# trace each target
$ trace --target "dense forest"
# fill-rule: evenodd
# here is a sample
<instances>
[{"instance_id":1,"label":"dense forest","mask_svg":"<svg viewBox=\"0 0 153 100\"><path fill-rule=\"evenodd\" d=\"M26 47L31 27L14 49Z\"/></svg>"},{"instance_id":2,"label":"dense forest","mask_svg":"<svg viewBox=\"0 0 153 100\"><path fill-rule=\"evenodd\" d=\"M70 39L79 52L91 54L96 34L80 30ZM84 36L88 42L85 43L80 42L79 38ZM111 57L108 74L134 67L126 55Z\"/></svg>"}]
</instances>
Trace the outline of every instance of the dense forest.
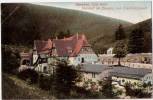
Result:
<instances>
[{"instance_id":1,"label":"dense forest","mask_svg":"<svg viewBox=\"0 0 153 100\"><path fill-rule=\"evenodd\" d=\"M114 44L114 37L115 31L118 27L121 23L122 24L127 36L126 35L126 39L128 38L129 34L133 29L134 28L138 26L141 26L143 31L145 32L145 38L146 48L144 52L148 52L151 51L151 19L148 20L137 24L133 24L128 22L116 19L98 15L93 14L85 12L73 10L63 9L54 7L42 6L30 4L2 4L2 43L5 44L21 45L28 46L32 47L34 39L43 39L54 38L55 36L59 36L59 39L61 34L76 34L77 32L85 34L88 40L92 45L96 53L105 53L106 50Z\"/></svg>"}]
</instances>

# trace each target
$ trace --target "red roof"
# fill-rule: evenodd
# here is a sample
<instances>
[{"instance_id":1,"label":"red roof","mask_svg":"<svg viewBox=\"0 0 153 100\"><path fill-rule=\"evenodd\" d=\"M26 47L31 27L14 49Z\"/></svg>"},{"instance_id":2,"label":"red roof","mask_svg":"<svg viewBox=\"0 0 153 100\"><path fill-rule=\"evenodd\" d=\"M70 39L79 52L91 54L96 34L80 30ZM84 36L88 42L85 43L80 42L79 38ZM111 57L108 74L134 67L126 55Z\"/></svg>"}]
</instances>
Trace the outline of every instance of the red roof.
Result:
<instances>
[{"instance_id":1,"label":"red roof","mask_svg":"<svg viewBox=\"0 0 153 100\"><path fill-rule=\"evenodd\" d=\"M38 40L34 42L36 47L36 49L38 52L39 53L49 53L49 51L52 47L52 45L54 45L56 49L58 56L63 56L61 57L68 56L76 56L79 52L83 46L90 46L84 34L80 35L76 34L77 35L74 35L70 37L62 39L54 39L52 42L50 39L47 41L42 41Z\"/></svg>"},{"instance_id":2,"label":"red roof","mask_svg":"<svg viewBox=\"0 0 153 100\"><path fill-rule=\"evenodd\" d=\"M49 53L51 48L52 48L52 42L49 38L48 41L40 40L35 40L34 43L35 49L36 49L38 53Z\"/></svg>"}]
</instances>

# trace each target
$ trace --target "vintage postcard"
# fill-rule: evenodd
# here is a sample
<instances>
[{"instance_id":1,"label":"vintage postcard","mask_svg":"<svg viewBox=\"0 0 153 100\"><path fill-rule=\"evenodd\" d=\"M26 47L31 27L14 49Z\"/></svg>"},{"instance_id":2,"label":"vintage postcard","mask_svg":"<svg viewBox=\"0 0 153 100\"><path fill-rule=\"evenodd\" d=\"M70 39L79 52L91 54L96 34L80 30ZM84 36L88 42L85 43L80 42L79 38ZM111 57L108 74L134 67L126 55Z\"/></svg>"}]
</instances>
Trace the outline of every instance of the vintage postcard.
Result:
<instances>
[{"instance_id":1,"label":"vintage postcard","mask_svg":"<svg viewBox=\"0 0 153 100\"><path fill-rule=\"evenodd\" d=\"M152 98L153 94L152 52L152 2L150 1L100 1L98 2L46 2L24 3L1 3L1 31L2 69L2 99L127 99Z\"/></svg>"}]
</instances>

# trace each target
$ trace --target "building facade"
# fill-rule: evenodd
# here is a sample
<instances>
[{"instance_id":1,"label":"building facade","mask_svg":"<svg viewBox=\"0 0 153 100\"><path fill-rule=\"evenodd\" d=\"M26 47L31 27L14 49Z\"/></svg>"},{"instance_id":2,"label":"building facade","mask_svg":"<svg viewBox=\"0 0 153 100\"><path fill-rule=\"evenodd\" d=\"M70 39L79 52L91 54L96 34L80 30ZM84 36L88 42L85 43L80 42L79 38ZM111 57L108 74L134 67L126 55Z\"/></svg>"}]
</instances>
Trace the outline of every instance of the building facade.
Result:
<instances>
[{"instance_id":1,"label":"building facade","mask_svg":"<svg viewBox=\"0 0 153 100\"><path fill-rule=\"evenodd\" d=\"M116 83L116 84L120 86L124 86L127 82L128 83L135 85L142 85L144 83L151 82L152 85L152 75L151 77L152 73L152 70L148 69L140 68L122 67L118 66L115 67L107 65L95 64L97 65L93 64L84 64L81 66L81 70L83 77L82 82L78 85L83 86L84 84L84 83L88 82L92 83L93 82L97 84L98 85L100 80L101 81L102 81L108 78L111 78L112 80L112 84Z\"/></svg>"},{"instance_id":2,"label":"building facade","mask_svg":"<svg viewBox=\"0 0 153 100\"><path fill-rule=\"evenodd\" d=\"M153 73L148 73L150 74L146 74L142 79L143 82L146 83L151 83L153 86Z\"/></svg>"},{"instance_id":3,"label":"building facade","mask_svg":"<svg viewBox=\"0 0 153 100\"><path fill-rule=\"evenodd\" d=\"M76 65L84 63L97 63L98 59L97 55L96 55L92 49L90 44L88 42L84 34L79 35L77 34L70 37L62 39L52 39L54 40L48 39L47 41L41 40L36 40L34 41L33 56L33 62L34 66L36 63L38 68L35 68L39 71L44 72L45 70L49 70L48 67L49 69L48 65L49 67L55 60L54 58L62 60L63 59L67 60L71 65Z\"/></svg>"}]
</instances>

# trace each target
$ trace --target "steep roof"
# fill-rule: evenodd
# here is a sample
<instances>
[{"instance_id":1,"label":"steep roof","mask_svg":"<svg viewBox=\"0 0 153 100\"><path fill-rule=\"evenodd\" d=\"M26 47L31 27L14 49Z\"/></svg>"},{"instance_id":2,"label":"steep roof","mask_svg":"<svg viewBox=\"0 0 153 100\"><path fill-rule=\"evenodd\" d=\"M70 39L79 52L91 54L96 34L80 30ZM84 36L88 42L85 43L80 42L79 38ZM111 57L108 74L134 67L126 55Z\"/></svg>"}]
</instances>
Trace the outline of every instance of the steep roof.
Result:
<instances>
[{"instance_id":1,"label":"steep roof","mask_svg":"<svg viewBox=\"0 0 153 100\"><path fill-rule=\"evenodd\" d=\"M62 57L67 56L68 56L72 54L73 53L69 51L73 51L75 47L76 41L70 40L53 40L53 42L55 46L58 56L64 56Z\"/></svg>"},{"instance_id":2,"label":"steep roof","mask_svg":"<svg viewBox=\"0 0 153 100\"><path fill-rule=\"evenodd\" d=\"M52 42L49 38L48 41L40 40L38 40L34 41L34 44L36 49L38 53L49 53L53 46L55 47L57 52L58 56L63 56L61 57L67 56L71 56L69 57L76 56L78 54L83 46L90 46L84 34L80 35L76 34L77 35L74 35L70 37L62 39L53 39L53 40Z\"/></svg>"},{"instance_id":3,"label":"steep roof","mask_svg":"<svg viewBox=\"0 0 153 100\"><path fill-rule=\"evenodd\" d=\"M41 40L35 40L34 43L34 49L36 49L38 53L49 53L51 48L52 48L52 42L49 38L47 41Z\"/></svg>"}]
</instances>

